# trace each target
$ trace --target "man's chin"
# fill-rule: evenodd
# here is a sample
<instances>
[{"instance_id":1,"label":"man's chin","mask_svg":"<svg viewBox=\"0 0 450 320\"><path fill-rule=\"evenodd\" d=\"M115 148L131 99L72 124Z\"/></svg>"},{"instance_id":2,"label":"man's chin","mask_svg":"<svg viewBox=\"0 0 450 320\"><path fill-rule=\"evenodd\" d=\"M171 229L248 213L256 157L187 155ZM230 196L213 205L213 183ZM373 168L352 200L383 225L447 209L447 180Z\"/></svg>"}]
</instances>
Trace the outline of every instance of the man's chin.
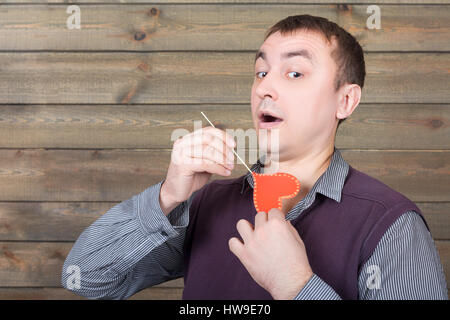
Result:
<instances>
[{"instance_id":1,"label":"man's chin","mask_svg":"<svg viewBox=\"0 0 450 320\"><path fill-rule=\"evenodd\" d=\"M272 152L269 150L264 150L259 153L263 155L260 158L261 162L265 165L270 165L272 161L273 162L279 162L280 157L280 153L278 151L276 152Z\"/></svg>"},{"instance_id":2,"label":"man's chin","mask_svg":"<svg viewBox=\"0 0 450 320\"><path fill-rule=\"evenodd\" d=\"M277 153L261 153L263 154L259 157L260 163L264 166L263 173L275 173L279 171L279 154Z\"/></svg>"}]
</instances>

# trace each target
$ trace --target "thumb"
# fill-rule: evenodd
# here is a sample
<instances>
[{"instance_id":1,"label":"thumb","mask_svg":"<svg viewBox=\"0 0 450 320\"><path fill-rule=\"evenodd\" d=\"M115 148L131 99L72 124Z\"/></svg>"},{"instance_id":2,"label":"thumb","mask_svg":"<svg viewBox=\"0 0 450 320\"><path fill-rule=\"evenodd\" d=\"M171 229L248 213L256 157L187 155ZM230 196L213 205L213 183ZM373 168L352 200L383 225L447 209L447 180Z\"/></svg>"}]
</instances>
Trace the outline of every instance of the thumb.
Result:
<instances>
[{"instance_id":1,"label":"thumb","mask_svg":"<svg viewBox=\"0 0 450 320\"><path fill-rule=\"evenodd\" d=\"M289 228L294 236L299 242L303 242L299 234L299 233L295 227L293 226L291 221L289 220L287 220L288 224L289 224Z\"/></svg>"},{"instance_id":2,"label":"thumb","mask_svg":"<svg viewBox=\"0 0 450 320\"><path fill-rule=\"evenodd\" d=\"M228 243L230 251L243 263L244 255L245 250L244 245L238 238L234 237L233 237L229 239Z\"/></svg>"}]
</instances>

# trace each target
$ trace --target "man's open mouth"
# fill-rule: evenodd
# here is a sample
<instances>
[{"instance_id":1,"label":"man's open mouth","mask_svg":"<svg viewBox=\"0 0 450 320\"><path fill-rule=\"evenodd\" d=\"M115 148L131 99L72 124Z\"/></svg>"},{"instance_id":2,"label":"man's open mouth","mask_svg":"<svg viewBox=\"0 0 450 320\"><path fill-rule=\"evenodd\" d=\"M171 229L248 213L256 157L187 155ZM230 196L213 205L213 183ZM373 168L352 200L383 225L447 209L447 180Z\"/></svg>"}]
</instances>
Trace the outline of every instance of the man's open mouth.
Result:
<instances>
[{"instance_id":1,"label":"man's open mouth","mask_svg":"<svg viewBox=\"0 0 450 320\"><path fill-rule=\"evenodd\" d=\"M282 119L271 115L269 114L263 114L262 119L263 122L267 122L282 121Z\"/></svg>"},{"instance_id":2,"label":"man's open mouth","mask_svg":"<svg viewBox=\"0 0 450 320\"><path fill-rule=\"evenodd\" d=\"M268 113L260 113L259 116L259 127L262 128L271 128L278 125L282 122L283 122L283 119L275 115Z\"/></svg>"}]
</instances>

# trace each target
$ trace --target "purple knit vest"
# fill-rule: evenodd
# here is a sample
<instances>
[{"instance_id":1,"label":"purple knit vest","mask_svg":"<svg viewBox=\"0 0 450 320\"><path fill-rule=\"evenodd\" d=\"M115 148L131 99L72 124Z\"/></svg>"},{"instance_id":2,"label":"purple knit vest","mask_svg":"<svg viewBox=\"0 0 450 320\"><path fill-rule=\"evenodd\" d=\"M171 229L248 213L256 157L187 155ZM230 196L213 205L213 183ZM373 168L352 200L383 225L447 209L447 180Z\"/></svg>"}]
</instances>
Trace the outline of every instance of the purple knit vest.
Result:
<instances>
[{"instance_id":1,"label":"purple knit vest","mask_svg":"<svg viewBox=\"0 0 450 320\"><path fill-rule=\"evenodd\" d=\"M415 210L425 220L420 210L411 200L379 181L355 169L350 166L344 185L340 203L317 192L314 203L298 217L290 222L297 230L305 245L309 262L313 271L339 294L342 299L358 299L358 277L360 269L371 255L384 233L397 218L408 210ZM242 195L241 191L244 175L236 179L216 180L204 186L193 199L190 209L190 219L186 234L184 249L184 284L183 299L253 299L258 300L273 299L271 295L254 281L239 260L228 248L228 240L232 237L241 238L236 228L237 221L243 218L254 224L256 211L253 205L253 188L247 187Z\"/></svg>"}]
</instances>

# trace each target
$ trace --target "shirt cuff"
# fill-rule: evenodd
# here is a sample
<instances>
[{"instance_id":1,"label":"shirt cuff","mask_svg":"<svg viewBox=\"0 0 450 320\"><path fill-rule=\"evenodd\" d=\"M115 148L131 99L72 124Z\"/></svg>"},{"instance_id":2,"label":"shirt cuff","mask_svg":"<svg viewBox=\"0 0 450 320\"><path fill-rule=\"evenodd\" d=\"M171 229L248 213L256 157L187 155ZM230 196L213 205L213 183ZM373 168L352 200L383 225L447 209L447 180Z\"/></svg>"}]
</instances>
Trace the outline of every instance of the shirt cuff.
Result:
<instances>
[{"instance_id":1,"label":"shirt cuff","mask_svg":"<svg viewBox=\"0 0 450 320\"><path fill-rule=\"evenodd\" d=\"M323 281L320 277L314 274L294 299L295 300L342 300L340 296L335 292L333 288Z\"/></svg>"},{"instance_id":2,"label":"shirt cuff","mask_svg":"<svg viewBox=\"0 0 450 320\"><path fill-rule=\"evenodd\" d=\"M156 184L149 187L136 196L136 200L135 207L137 211L136 214L139 219L142 228L145 234L150 235L148 234L159 233L165 237L173 237L179 235L178 229L179 230L187 227L189 218L189 213L186 201L181 203L166 216L160 207L159 196L161 187L164 180Z\"/></svg>"}]
</instances>

